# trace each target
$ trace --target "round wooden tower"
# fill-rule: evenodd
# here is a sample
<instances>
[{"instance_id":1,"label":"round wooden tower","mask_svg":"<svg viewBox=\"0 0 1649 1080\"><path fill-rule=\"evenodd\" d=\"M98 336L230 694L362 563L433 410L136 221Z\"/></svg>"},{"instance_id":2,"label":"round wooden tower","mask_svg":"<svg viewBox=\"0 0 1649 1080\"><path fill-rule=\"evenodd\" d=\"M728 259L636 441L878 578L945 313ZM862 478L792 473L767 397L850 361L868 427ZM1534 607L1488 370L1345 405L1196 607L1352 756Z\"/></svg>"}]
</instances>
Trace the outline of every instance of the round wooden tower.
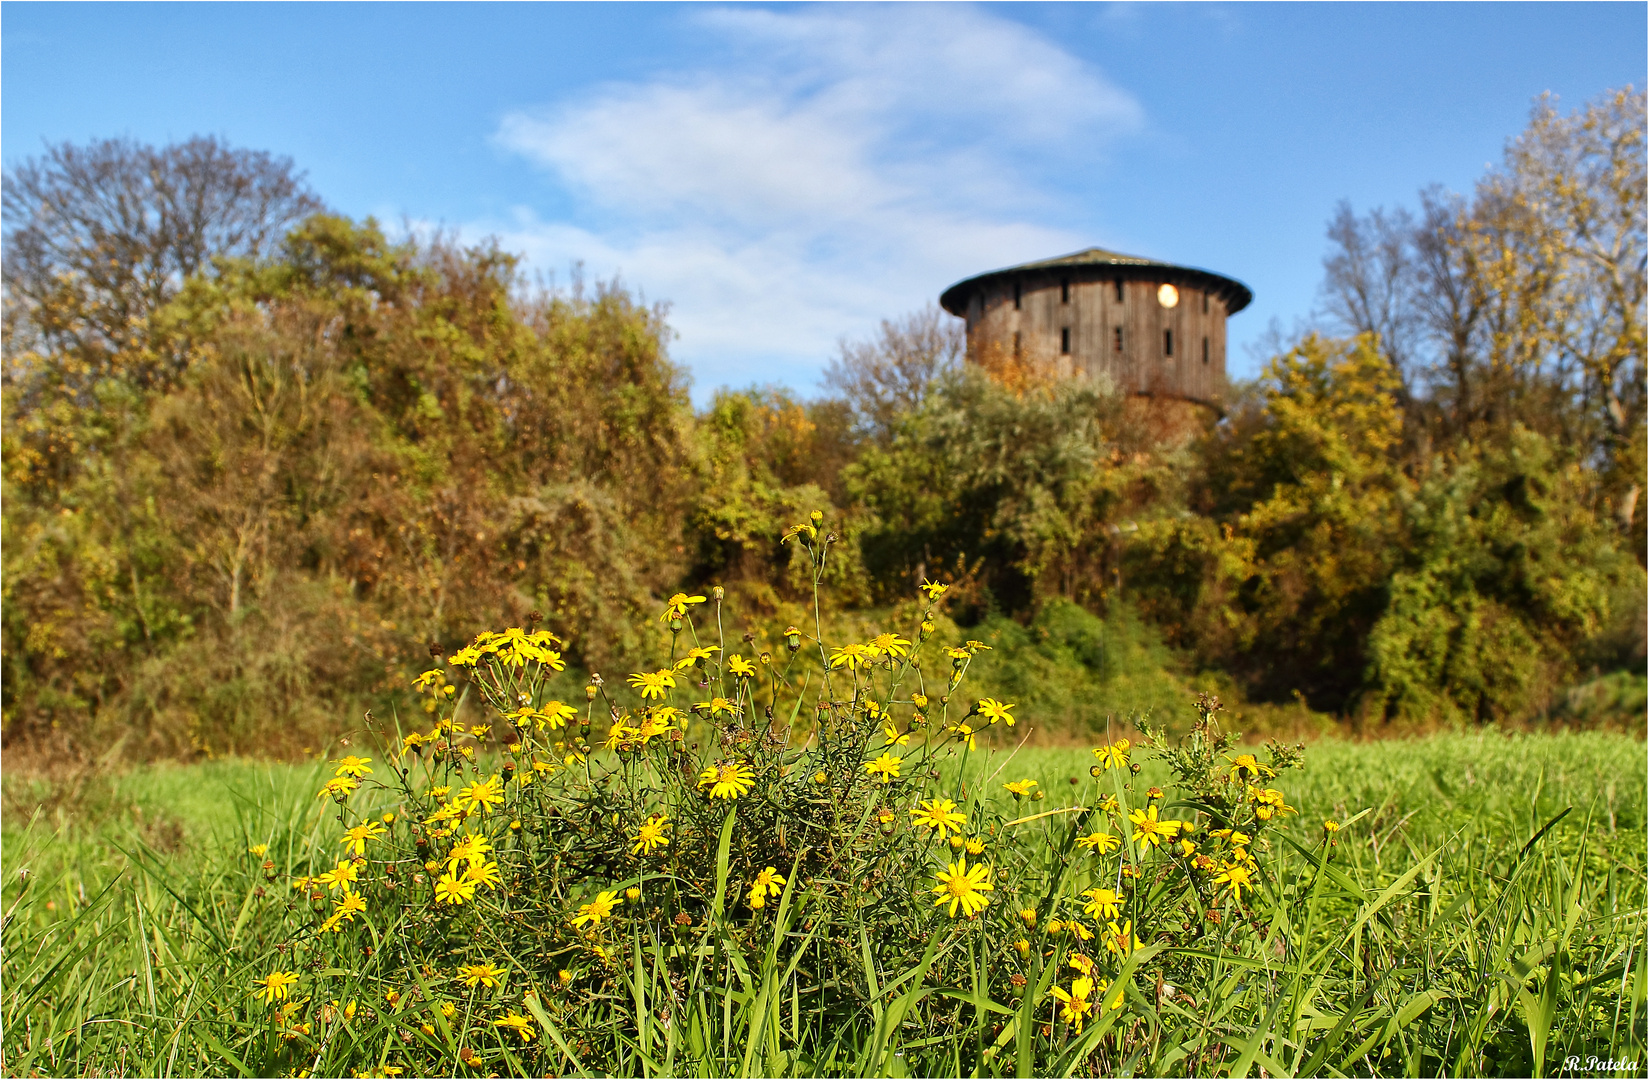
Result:
<instances>
[{"instance_id":1,"label":"round wooden tower","mask_svg":"<svg viewBox=\"0 0 1649 1080\"><path fill-rule=\"evenodd\" d=\"M951 286L939 297L943 309L966 320L969 359L992 367L1017 366L1065 376L1106 374L1126 394L1162 404L1157 413L1220 413L1226 372L1226 319L1252 302L1251 289L1234 279L1208 271L1092 248L1073 254L980 274ZM1184 402L1207 408L1187 411Z\"/></svg>"}]
</instances>

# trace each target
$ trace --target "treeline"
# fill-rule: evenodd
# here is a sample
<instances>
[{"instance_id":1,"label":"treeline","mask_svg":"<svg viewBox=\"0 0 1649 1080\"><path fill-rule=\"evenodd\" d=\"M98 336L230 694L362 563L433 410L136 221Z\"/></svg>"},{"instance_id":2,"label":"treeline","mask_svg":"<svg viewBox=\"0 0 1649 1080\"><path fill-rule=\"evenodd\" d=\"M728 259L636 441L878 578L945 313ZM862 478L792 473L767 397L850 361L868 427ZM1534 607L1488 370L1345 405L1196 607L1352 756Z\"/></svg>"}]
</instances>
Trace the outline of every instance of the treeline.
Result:
<instances>
[{"instance_id":1,"label":"treeline","mask_svg":"<svg viewBox=\"0 0 1649 1080\"><path fill-rule=\"evenodd\" d=\"M331 215L287 162L201 139L160 150L120 141L57 148L5 176L4 725L6 743L140 754L302 750L394 698L408 673L480 630L539 617L570 638L576 665L617 672L641 655L664 595L721 582L751 617L780 619L810 590L781 531L819 508L842 539L830 565L832 602L849 614L908 602L922 577L954 581L951 618L1033 620L1056 603L1138 612L1189 655L1261 700L1302 700L1362 724L1518 720L1561 712L1566 688L1609 672L1642 671L1644 650L1644 96L1628 89L1566 116L1538 104L1530 127L1468 199L1425 193L1419 213L1342 214L1331 226L1323 333L1282 345L1257 384L1237 389L1226 419L1192 442L1162 440L1111 387L969 366L953 321L930 307L841 350L821 398L801 401L785 390L722 391L698 413L665 349L666 317L615 284L535 291L496 246L388 240L376 225Z\"/></svg>"}]
</instances>

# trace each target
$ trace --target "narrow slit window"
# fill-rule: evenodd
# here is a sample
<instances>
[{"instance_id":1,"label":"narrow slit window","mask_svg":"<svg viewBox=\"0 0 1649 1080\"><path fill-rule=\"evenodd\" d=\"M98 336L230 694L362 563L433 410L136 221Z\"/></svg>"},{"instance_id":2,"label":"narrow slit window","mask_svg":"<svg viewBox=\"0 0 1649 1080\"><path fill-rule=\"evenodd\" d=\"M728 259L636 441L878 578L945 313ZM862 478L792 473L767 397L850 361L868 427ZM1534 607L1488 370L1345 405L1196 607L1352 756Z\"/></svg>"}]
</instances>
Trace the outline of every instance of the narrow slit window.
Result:
<instances>
[{"instance_id":1,"label":"narrow slit window","mask_svg":"<svg viewBox=\"0 0 1649 1080\"><path fill-rule=\"evenodd\" d=\"M1068 356L1071 352L1071 331L1069 327L1065 327L1061 329L1061 353Z\"/></svg>"},{"instance_id":2,"label":"narrow slit window","mask_svg":"<svg viewBox=\"0 0 1649 1080\"><path fill-rule=\"evenodd\" d=\"M1124 283L1121 278L1117 278L1114 283L1115 293L1115 298L1118 303L1122 302L1124 298Z\"/></svg>"},{"instance_id":3,"label":"narrow slit window","mask_svg":"<svg viewBox=\"0 0 1649 1080\"><path fill-rule=\"evenodd\" d=\"M1171 358L1173 355L1173 334L1172 330L1164 330L1164 355Z\"/></svg>"},{"instance_id":4,"label":"narrow slit window","mask_svg":"<svg viewBox=\"0 0 1649 1080\"><path fill-rule=\"evenodd\" d=\"M1119 354L1123 352L1123 329L1120 325L1114 328L1114 351Z\"/></svg>"},{"instance_id":5,"label":"narrow slit window","mask_svg":"<svg viewBox=\"0 0 1649 1080\"><path fill-rule=\"evenodd\" d=\"M1201 352L1202 350L1202 363L1206 366L1209 362L1210 358L1209 345L1209 339L1205 335L1202 339Z\"/></svg>"},{"instance_id":6,"label":"narrow slit window","mask_svg":"<svg viewBox=\"0 0 1649 1080\"><path fill-rule=\"evenodd\" d=\"M1013 334L1013 356L1016 360L1020 357L1021 351L1021 333L1016 330Z\"/></svg>"},{"instance_id":7,"label":"narrow slit window","mask_svg":"<svg viewBox=\"0 0 1649 1080\"><path fill-rule=\"evenodd\" d=\"M1022 295L1021 284L1017 282L1014 285L1013 295L1014 299L1014 310L1021 310Z\"/></svg>"},{"instance_id":8,"label":"narrow slit window","mask_svg":"<svg viewBox=\"0 0 1649 1080\"><path fill-rule=\"evenodd\" d=\"M1071 286L1070 279L1062 279L1061 286L1061 303L1070 303L1070 290Z\"/></svg>"},{"instance_id":9,"label":"narrow slit window","mask_svg":"<svg viewBox=\"0 0 1649 1080\"><path fill-rule=\"evenodd\" d=\"M1209 297L1205 291L1202 296L1202 311L1205 315L1210 311Z\"/></svg>"}]
</instances>

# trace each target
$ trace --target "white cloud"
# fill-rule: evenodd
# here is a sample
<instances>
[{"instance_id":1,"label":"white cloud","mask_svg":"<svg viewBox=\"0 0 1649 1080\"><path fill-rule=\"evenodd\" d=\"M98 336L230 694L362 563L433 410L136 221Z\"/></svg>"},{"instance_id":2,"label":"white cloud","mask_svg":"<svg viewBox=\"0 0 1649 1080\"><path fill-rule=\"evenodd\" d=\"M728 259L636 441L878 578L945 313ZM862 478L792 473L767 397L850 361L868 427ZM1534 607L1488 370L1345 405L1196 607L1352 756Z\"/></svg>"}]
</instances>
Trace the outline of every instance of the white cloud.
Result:
<instances>
[{"instance_id":1,"label":"white cloud","mask_svg":"<svg viewBox=\"0 0 1649 1080\"><path fill-rule=\"evenodd\" d=\"M1064 208L1037 176L1047 170L1094 166L1110 143L1142 125L1139 104L1092 69L1027 28L976 9L911 5L886 8L713 9L697 17L733 51L715 70L691 71L599 87L585 97L510 113L499 126L497 142L542 166L578 207L571 221L546 221L526 205L508 222L476 223L543 269L581 260L594 276L613 276L671 303L676 357L693 366L700 395L717 385L775 381L807 388L841 336L863 334L880 319L920 306L957 278L1011 262L1058 253L1091 241L1056 222Z\"/></svg>"}]
</instances>

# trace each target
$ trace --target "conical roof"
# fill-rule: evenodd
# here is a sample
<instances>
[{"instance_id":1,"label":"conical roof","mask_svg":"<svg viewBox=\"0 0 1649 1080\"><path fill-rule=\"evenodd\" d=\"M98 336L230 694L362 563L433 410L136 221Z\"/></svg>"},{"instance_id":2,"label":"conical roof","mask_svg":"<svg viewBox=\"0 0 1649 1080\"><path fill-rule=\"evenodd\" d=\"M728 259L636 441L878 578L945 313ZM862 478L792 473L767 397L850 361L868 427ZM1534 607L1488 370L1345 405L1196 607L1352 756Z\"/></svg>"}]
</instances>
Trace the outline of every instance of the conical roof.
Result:
<instances>
[{"instance_id":1,"label":"conical roof","mask_svg":"<svg viewBox=\"0 0 1649 1080\"><path fill-rule=\"evenodd\" d=\"M978 286L993 279L1010 279L1022 275L1040 275L1063 269L1128 269L1130 278L1151 277L1166 281L1187 283L1221 295L1226 302L1228 314L1234 314L1252 302L1253 294L1248 287L1235 279L1199 268L1174 265L1144 257L1124 254L1095 247L1067 255L1030 262L977 275L952 285L940 297L940 305L954 315L965 315L968 299Z\"/></svg>"}]
</instances>

